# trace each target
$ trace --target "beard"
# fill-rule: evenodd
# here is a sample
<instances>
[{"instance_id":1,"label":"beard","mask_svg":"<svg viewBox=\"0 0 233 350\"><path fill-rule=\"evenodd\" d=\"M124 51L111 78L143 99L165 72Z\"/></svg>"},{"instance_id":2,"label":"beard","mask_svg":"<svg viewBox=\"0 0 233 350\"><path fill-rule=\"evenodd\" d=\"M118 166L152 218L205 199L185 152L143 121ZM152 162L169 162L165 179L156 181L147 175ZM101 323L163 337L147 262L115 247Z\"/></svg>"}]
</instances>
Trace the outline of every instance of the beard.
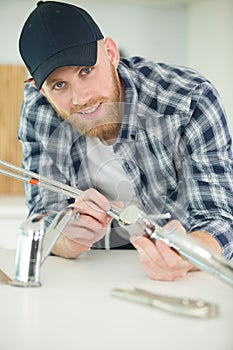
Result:
<instances>
[{"instance_id":1,"label":"beard","mask_svg":"<svg viewBox=\"0 0 233 350\"><path fill-rule=\"evenodd\" d=\"M85 136L92 138L97 137L103 140L107 140L113 138L117 136L120 130L123 116L123 105L120 101L121 94L120 85L116 71L112 64L110 62L111 72L112 86L113 86L111 95L107 97L101 96L92 101L87 104L82 106L74 105L71 109L69 113L61 109L53 103L50 99L47 98L49 103L51 104L54 109L62 118L75 127L77 131ZM85 108L90 108L96 104L101 102L102 108L101 116L96 118L97 119L89 120L81 117L76 114Z\"/></svg>"}]
</instances>

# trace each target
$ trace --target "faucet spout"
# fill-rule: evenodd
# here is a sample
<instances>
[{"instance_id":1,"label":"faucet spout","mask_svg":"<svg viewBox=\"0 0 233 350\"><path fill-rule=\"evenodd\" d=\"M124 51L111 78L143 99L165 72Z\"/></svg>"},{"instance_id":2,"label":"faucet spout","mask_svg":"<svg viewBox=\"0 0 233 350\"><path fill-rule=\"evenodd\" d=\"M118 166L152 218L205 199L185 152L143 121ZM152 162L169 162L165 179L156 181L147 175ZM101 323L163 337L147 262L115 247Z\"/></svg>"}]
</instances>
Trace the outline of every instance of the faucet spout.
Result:
<instances>
[{"instance_id":1,"label":"faucet spout","mask_svg":"<svg viewBox=\"0 0 233 350\"><path fill-rule=\"evenodd\" d=\"M19 230L19 235L16 253L16 263L15 276L11 283L13 286L30 287L35 287L41 285L39 278L40 272L40 267L50 253L53 247L63 230L74 215L73 208L69 207L58 213L51 224L45 232L45 218L47 214L36 214L25 221L21 226Z\"/></svg>"},{"instance_id":2,"label":"faucet spout","mask_svg":"<svg viewBox=\"0 0 233 350\"><path fill-rule=\"evenodd\" d=\"M68 207L58 213L49 227L44 236L42 252L41 260L41 264L42 264L50 253L52 249L60 235L71 219L75 216L73 207Z\"/></svg>"}]
</instances>

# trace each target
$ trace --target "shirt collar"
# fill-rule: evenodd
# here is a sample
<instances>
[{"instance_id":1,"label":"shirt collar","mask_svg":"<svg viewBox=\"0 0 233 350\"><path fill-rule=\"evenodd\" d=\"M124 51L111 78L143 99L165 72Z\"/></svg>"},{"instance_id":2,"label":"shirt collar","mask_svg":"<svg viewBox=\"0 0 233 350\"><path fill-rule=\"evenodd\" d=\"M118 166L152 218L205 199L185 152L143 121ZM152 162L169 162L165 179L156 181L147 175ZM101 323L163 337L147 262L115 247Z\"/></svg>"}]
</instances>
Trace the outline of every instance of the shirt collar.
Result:
<instances>
[{"instance_id":1,"label":"shirt collar","mask_svg":"<svg viewBox=\"0 0 233 350\"><path fill-rule=\"evenodd\" d=\"M125 94L124 99L124 105L125 103L124 110L125 108L124 118L123 118L121 131L119 135L119 141L135 141L137 137L137 131L139 126L137 118L138 110L138 94L133 78L131 70L122 62L120 60L119 64L118 69L119 74L122 79L124 83Z\"/></svg>"}]
</instances>

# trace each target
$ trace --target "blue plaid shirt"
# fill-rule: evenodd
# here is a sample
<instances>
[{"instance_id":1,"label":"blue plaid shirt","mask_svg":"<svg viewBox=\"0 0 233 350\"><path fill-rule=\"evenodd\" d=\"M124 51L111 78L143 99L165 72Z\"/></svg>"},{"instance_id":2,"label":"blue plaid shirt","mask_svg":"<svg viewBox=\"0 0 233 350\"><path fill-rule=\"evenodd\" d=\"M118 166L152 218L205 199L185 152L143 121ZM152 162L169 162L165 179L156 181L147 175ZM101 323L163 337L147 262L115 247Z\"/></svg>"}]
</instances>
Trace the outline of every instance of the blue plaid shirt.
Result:
<instances>
[{"instance_id":1,"label":"blue plaid shirt","mask_svg":"<svg viewBox=\"0 0 233 350\"><path fill-rule=\"evenodd\" d=\"M118 70L125 86L125 113L120 132L113 148L118 157L122 160L122 168L132 183L140 206L147 214L166 212L171 212L172 218L180 220L188 232L201 230L209 233L218 240L223 249L223 255L228 259L233 258L233 175L231 141L224 110L218 93L211 83L194 70L188 68L151 62L138 57L127 60L122 58ZM61 119L42 95L30 84L26 84L19 131L18 135L23 147L23 167L39 173L83 190L93 187L88 172L85 137L77 132L70 124ZM64 195L26 184L25 188L28 207L31 213L46 211L52 215L66 206L69 201Z\"/></svg>"}]
</instances>

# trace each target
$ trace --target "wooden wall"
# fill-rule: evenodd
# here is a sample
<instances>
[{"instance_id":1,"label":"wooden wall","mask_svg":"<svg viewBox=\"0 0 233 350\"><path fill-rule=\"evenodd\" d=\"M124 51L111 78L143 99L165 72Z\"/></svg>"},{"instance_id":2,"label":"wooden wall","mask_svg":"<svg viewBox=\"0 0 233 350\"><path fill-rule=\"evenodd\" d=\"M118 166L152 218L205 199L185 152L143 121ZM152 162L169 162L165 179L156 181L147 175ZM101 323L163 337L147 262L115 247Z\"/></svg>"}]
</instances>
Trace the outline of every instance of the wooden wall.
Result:
<instances>
[{"instance_id":1,"label":"wooden wall","mask_svg":"<svg viewBox=\"0 0 233 350\"><path fill-rule=\"evenodd\" d=\"M0 159L21 166L22 156L21 144L19 142L17 136L18 126L19 128L20 111L23 99L23 94L24 82L26 75L26 70L24 66L20 65L0 65ZM19 181L0 174L0 194L8 195L19 194L23 194L24 190L23 183Z\"/></svg>"}]
</instances>

